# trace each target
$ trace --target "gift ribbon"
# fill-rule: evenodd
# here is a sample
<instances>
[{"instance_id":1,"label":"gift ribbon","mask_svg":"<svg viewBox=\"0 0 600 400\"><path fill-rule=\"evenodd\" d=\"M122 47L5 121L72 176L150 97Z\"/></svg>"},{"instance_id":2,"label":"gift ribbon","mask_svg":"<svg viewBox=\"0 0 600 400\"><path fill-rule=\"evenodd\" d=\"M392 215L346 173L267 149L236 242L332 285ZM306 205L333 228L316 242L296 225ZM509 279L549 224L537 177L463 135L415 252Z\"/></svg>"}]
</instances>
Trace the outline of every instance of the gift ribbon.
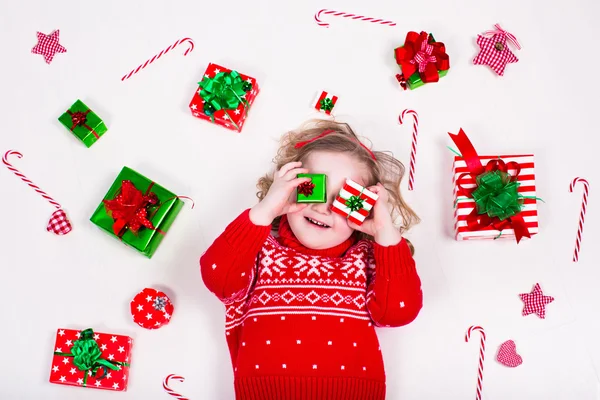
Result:
<instances>
[{"instance_id":1,"label":"gift ribbon","mask_svg":"<svg viewBox=\"0 0 600 400\"><path fill-rule=\"evenodd\" d=\"M102 352L99 347L97 342L93 338L94 334L92 329L86 329L80 333L80 338L74 342L70 353L54 352L55 355L69 357L73 357L73 364L80 370L84 372L83 386L86 386L88 374L87 371L91 371L92 376L96 376L98 370L102 369L103 373L100 377L96 377L97 380L103 379L108 374L108 369L115 370L119 370L118 365L129 367L129 363L121 362L111 362L105 359L101 358Z\"/></svg>"},{"instance_id":2,"label":"gift ribbon","mask_svg":"<svg viewBox=\"0 0 600 400\"><path fill-rule=\"evenodd\" d=\"M331 98L326 97L319 102L319 105L321 110L331 112L334 107L334 104Z\"/></svg>"},{"instance_id":3,"label":"gift ribbon","mask_svg":"<svg viewBox=\"0 0 600 400\"><path fill-rule=\"evenodd\" d=\"M395 54L396 60L402 69L402 73L405 79L409 79L413 74L418 73L424 83L437 82L439 79L439 72L450 69L449 57L446 53L445 46L442 42L435 42L432 36L426 32L419 33L412 31L407 34L405 42L403 46L396 49Z\"/></svg>"},{"instance_id":4,"label":"gift ribbon","mask_svg":"<svg viewBox=\"0 0 600 400\"><path fill-rule=\"evenodd\" d=\"M419 73L423 73L425 70L428 63L435 63L437 60L436 56L432 55L434 47L425 41L421 42L421 49L415 54L414 58L410 62L413 64L418 64L418 69Z\"/></svg>"},{"instance_id":5,"label":"gift ribbon","mask_svg":"<svg viewBox=\"0 0 600 400\"><path fill-rule=\"evenodd\" d=\"M468 229L473 231L491 227L501 232L505 229L510 228L514 230L517 243L524 237L531 237L521 213L523 196L519 196L517 178L521 170L520 165L516 162L507 163L499 159L490 160L484 168L479 156L465 133L461 128L458 134L449 134L465 160L469 172L461 174L457 180L459 194L472 198L476 202L476 206L466 218ZM467 189L462 186L462 179L471 176L476 182L476 188Z\"/></svg>"},{"instance_id":6,"label":"gift ribbon","mask_svg":"<svg viewBox=\"0 0 600 400\"><path fill-rule=\"evenodd\" d=\"M484 32L484 35L491 35L489 36L498 35L503 35L512 43L513 43L520 51L521 47L517 39L514 35L507 31L501 28L499 24L494 24L495 29Z\"/></svg>"},{"instance_id":7,"label":"gift ribbon","mask_svg":"<svg viewBox=\"0 0 600 400\"><path fill-rule=\"evenodd\" d=\"M298 193L303 195L307 197L311 196L313 193L313 189L315 188L315 184L311 181L307 181L299 185L297 188Z\"/></svg>"},{"instance_id":8,"label":"gift ribbon","mask_svg":"<svg viewBox=\"0 0 600 400\"><path fill-rule=\"evenodd\" d=\"M198 83L201 89L199 93L204 101L204 113L210 117L212 122L214 122L214 113L220 110L224 110L229 119L237 127L237 126L226 110L234 110L238 108L241 103L245 109L248 102L242 97L253 88L251 83L243 80L237 71L233 70L229 72L219 72L212 78L204 77L202 81Z\"/></svg>"},{"instance_id":9,"label":"gift ribbon","mask_svg":"<svg viewBox=\"0 0 600 400\"><path fill-rule=\"evenodd\" d=\"M81 126L87 129L93 134L96 139L98 139L101 137L91 127L86 124L87 120L87 115L91 110L89 109L84 112L80 111L73 112L67 109L67 112L71 118L73 124L70 130L73 131L77 126Z\"/></svg>"}]
</instances>

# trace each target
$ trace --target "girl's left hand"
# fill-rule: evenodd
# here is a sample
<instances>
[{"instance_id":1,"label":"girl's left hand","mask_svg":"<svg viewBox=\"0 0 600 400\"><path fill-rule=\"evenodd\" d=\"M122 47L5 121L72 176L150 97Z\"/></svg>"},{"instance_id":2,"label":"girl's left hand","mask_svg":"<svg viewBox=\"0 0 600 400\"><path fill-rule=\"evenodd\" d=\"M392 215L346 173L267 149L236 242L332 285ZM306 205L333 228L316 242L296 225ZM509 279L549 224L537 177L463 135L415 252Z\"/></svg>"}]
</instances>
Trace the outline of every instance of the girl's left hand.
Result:
<instances>
[{"instance_id":1,"label":"girl's left hand","mask_svg":"<svg viewBox=\"0 0 600 400\"><path fill-rule=\"evenodd\" d=\"M379 196L371 211L371 215L365 219L362 225L358 225L347 219L349 227L374 237L375 241L379 244L385 246L395 245L400 242L402 237L399 231L394 225L390 213L388 202L389 196L387 191L381 183L377 183L377 185L366 188Z\"/></svg>"}]
</instances>

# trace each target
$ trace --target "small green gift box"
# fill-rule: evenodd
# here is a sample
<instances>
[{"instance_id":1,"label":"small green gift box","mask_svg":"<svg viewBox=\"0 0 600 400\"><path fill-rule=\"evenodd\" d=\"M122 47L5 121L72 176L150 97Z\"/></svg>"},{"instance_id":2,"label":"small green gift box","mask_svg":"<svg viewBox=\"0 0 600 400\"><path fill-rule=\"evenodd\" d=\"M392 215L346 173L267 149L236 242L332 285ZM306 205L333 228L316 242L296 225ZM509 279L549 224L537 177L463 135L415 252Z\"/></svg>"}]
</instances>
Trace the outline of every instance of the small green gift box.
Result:
<instances>
[{"instance_id":1,"label":"small green gift box","mask_svg":"<svg viewBox=\"0 0 600 400\"><path fill-rule=\"evenodd\" d=\"M89 148L108 130L102 119L81 101L77 100L67 111L57 119L78 138Z\"/></svg>"},{"instance_id":2,"label":"small green gift box","mask_svg":"<svg viewBox=\"0 0 600 400\"><path fill-rule=\"evenodd\" d=\"M298 174L297 177L302 178L308 177L312 180L299 185L297 189L297 203L324 203L327 201L326 194L326 174Z\"/></svg>"},{"instance_id":3,"label":"small green gift box","mask_svg":"<svg viewBox=\"0 0 600 400\"><path fill-rule=\"evenodd\" d=\"M95 224L111 235L116 237L126 244L138 250L149 258L152 256L183 206L183 201L173 193L131 169L125 166L90 219Z\"/></svg>"}]
</instances>

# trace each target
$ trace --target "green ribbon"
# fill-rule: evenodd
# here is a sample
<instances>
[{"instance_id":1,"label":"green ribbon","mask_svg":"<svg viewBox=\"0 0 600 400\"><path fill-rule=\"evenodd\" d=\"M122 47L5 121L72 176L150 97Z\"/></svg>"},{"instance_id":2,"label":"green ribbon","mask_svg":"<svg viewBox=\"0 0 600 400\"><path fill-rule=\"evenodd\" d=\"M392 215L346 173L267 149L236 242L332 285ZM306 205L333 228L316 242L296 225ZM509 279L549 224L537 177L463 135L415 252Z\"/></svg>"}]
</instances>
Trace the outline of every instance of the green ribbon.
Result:
<instances>
[{"instance_id":1,"label":"green ribbon","mask_svg":"<svg viewBox=\"0 0 600 400\"><path fill-rule=\"evenodd\" d=\"M332 99L326 97L320 101L319 105L321 109L322 110L330 112L334 107L334 103L333 103Z\"/></svg>"},{"instance_id":2,"label":"green ribbon","mask_svg":"<svg viewBox=\"0 0 600 400\"><path fill-rule=\"evenodd\" d=\"M509 218L517 214L521 211L523 204L523 197L518 192L519 182L513 181L510 174L497 170L489 172L483 173L476 178L478 188L472 192L472 196L476 204L478 214L486 214L491 217L498 217L501 221Z\"/></svg>"},{"instance_id":3,"label":"green ribbon","mask_svg":"<svg viewBox=\"0 0 600 400\"><path fill-rule=\"evenodd\" d=\"M199 93L204 100L204 113L210 117L212 122L214 122L214 112L221 110L236 110L241 102L245 108L248 103L243 97L246 93L252 89L252 83L243 80L237 71L233 70L230 72L221 72L217 74L212 78L204 77L202 81L198 83L201 89Z\"/></svg>"},{"instance_id":4,"label":"green ribbon","mask_svg":"<svg viewBox=\"0 0 600 400\"><path fill-rule=\"evenodd\" d=\"M107 368L113 370L119 370L118 365L129 366L129 363L117 362L112 363L109 361L101 358L102 353L97 343L93 338L94 334L92 329L86 329L80 333L80 338L74 342L70 353L55 352L54 354L60 356L73 357L73 363L80 371L90 371L94 377L97 373L98 369L103 369L104 372L102 376L101 376L96 379L103 379L107 373ZM83 386L86 386L88 374L88 372L85 372Z\"/></svg>"},{"instance_id":5,"label":"green ribbon","mask_svg":"<svg viewBox=\"0 0 600 400\"><path fill-rule=\"evenodd\" d=\"M355 212L363 208L364 204L364 198L363 200L360 196L356 196L354 195L347 199L345 204L350 210L350 212ZM362 190L361 193L362 195Z\"/></svg>"}]
</instances>

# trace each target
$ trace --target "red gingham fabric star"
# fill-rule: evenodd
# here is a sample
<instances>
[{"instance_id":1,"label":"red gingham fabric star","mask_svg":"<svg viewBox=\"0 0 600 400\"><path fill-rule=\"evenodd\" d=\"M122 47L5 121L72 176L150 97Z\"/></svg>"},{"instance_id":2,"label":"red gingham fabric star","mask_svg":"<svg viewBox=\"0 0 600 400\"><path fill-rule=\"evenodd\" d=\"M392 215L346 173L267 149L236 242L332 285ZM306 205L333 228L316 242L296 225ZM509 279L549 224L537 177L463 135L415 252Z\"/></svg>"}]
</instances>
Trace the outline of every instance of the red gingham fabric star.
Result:
<instances>
[{"instance_id":1,"label":"red gingham fabric star","mask_svg":"<svg viewBox=\"0 0 600 400\"><path fill-rule=\"evenodd\" d=\"M38 42L36 46L32 48L32 54L42 54L45 60L49 65L52 61L56 53L64 53L68 50L59 44L59 30L54 30L51 34L47 35L38 31L37 34Z\"/></svg>"},{"instance_id":2,"label":"red gingham fabric star","mask_svg":"<svg viewBox=\"0 0 600 400\"><path fill-rule=\"evenodd\" d=\"M509 340L501 344L497 356L497 361L506 366L511 367L517 367L523 363L522 357L517 353L516 348L515 342L513 340Z\"/></svg>"},{"instance_id":3,"label":"red gingham fabric star","mask_svg":"<svg viewBox=\"0 0 600 400\"><path fill-rule=\"evenodd\" d=\"M47 231L52 232L58 235L64 235L70 232L72 228L71 224L67 217L66 213L61 209L57 209L52 215L48 223Z\"/></svg>"},{"instance_id":4,"label":"red gingham fabric star","mask_svg":"<svg viewBox=\"0 0 600 400\"><path fill-rule=\"evenodd\" d=\"M545 316L545 306L550 303L554 301L554 298L550 296L545 296L542 291L539 283L536 283L532 292L528 293L524 293L519 295L522 300L525 304L521 315L525 316L534 313L544 320Z\"/></svg>"},{"instance_id":5,"label":"red gingham fabric star","mask_svg":"<svg viewBox=\"0 0 600 400\"><path fill-rule=\"evenodd\" d=\"M472 62L476 65L489 65L498 75L503 76L507 63L514 63L518 62L518 58L512 53L507 44L507 36L504 34L496 34L490 38L478 35L477 43L480 47L480 52Z\"/></svg>"}]
</instances>

